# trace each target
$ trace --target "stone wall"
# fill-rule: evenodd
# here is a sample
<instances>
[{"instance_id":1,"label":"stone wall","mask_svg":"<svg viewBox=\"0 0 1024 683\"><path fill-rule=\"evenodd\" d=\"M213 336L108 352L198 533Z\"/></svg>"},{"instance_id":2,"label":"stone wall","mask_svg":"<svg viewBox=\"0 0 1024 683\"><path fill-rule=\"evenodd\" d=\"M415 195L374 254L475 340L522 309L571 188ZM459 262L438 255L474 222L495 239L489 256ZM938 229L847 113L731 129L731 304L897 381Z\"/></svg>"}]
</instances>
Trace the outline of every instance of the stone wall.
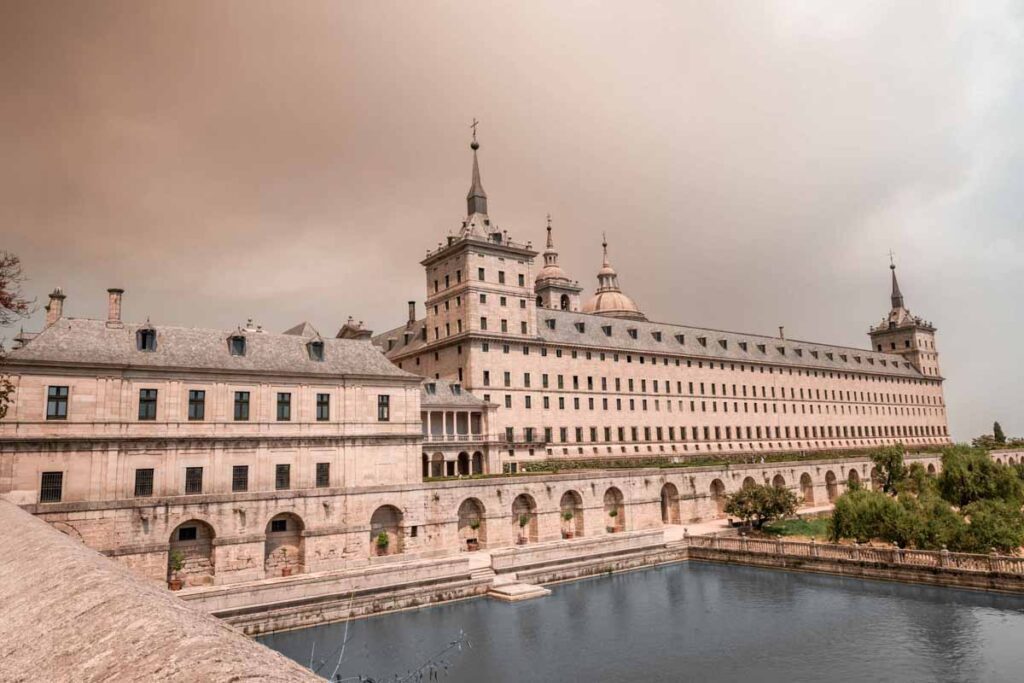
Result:
<instances>
[{"instance_id":1,"label":"stone wall","mask_svg":"<svg viewBox=\"0 0 1024 683\"><path fill-rule=\"evenodd\" d=\"M124 567L92 551L10 503L0 500L0 525L15 551L6 553L0 561L0 605L4 605L0 628L0 680L95 681L117 680L132 681L174 680L179 681L315 681L320 679L287 658L252 641L228 625L192 609L166 591L138 578Z\"/></svg>"}]
</instances>

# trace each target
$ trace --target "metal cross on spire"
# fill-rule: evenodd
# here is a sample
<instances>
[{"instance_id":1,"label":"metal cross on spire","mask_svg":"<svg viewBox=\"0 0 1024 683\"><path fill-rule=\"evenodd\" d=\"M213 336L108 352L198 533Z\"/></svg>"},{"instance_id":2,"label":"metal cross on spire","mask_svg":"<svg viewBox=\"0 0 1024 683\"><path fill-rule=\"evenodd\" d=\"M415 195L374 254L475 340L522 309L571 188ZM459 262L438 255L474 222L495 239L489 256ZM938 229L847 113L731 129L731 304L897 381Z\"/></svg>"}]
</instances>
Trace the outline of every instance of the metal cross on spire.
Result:
<instances>
[{"instance_id":1,"label":"metal cross on spire","mask_svg":"<svg viewBox=\"0 0 1024 683\"><path fill-rule=\"evenodd\" d=\"M894 260L894 252L890 249L888 253L890 260L890 267L893 268L895 267Z\"/></svg>"},{"instance_id":2,"label":"metal cross on spire","mask_svg":"<svg viewBox=\"0 0 1024 683\"><path fill-rule=\"evenodd\" d=\"M470 126L472 130L472 136L473 142L477 142L476 141L477 126L479 125L479 121L474 117Z\"/></svg>"}]
</instances>

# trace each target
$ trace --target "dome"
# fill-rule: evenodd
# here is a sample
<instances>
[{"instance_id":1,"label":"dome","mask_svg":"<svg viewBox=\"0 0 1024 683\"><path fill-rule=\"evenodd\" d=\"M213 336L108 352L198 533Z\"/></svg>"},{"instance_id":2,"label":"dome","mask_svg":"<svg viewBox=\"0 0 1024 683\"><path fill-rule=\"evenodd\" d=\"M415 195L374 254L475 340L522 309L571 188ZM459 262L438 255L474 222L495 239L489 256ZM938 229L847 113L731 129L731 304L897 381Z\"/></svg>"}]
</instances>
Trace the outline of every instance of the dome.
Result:
<instances>
[{"instance_id":1,"label":"dome","mask_svg":"<svg viewBox=\"0 0 1024 683\"><path fill-rule=\"evenodd\" d=\"M582 312L592 314L614 317L642 320L646 318L631 298L619 291L599 291L583 305Z\"/></svg>"},{"instance_id":2,"label":"dome","mask_svg":"<svg viewBox=\"0 0 1024 683\"><path fill-rule=\"evenodd\" d=\"M548 280L561 280L567 282L571 280L558 264L548 264L541 268L534 281L538 283Z\"/></svg>"}]
</instances>

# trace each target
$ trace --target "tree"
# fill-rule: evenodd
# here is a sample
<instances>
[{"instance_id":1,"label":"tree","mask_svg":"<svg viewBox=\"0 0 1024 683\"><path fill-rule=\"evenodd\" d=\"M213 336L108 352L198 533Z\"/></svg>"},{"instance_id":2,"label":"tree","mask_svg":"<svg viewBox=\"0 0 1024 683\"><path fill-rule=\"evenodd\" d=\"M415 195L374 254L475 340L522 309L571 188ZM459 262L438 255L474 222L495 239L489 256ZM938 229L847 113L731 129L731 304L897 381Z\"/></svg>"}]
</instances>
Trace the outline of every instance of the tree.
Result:
<instances>
[{"instance_id":1,"label":"tree","mask_svg":"<svg viewBox=\"0 0 1024 683\"><path fill-rule=\"evenodd\" d=\"M1015 553L1024 543L1024 518L1018 505L999 501L983 500L971 504L963 510L970 521L964 527L955 542L950 545L952 549L963 552L988 553L992 548L1007 553Z\"/></svg>"},{"instance_id":2,"label":"tree","mask_svg":"<svg viewBox=\"0 0 1024 683\"><path fill-rule=\"evenodd\" d=\"M945 450L942 457L942 470L938 478L938 488L942 498L961 509L976 501L988 499L1012 503L1016 503L1019 507L1024 500L1024 482L1017 475L1014 469L995 462L985 450L961 446L955 446Z\"/></svg>"},{"instance_id":3,"label":"tree","mask_svg":"<svg viewBox=\"0 0 1024 683\"><path fill-rule=\"evenodd\" d=\"M999 422L995 420L993 427L993 436L996 443L1001 444L1005 444L1006 438L1002 428Z\"/></svg>"},{"instance_id":4,"label":"tree","mask_svg":"<svg viewBox=\"0 0 1024 683\"><path fill-rule=\"evenodd\" d=\"M799 504L799 498L788 488L762 485L747 486L727 497L725 512L741 519L759 529L770 521L794 514Z\"/></svg>"},{"instance_id":5,"label":"tree","mask_svg":"<svg viewBox=\"0 0 1024 683\"><path fill-rule=\"evenodd\" d=\"M901 443L897 445L878 449L870 455L883 491L887 493L895 493L898 487L905 479L907 475L907 470L904 463L904 447Z\"/></svg>"},{"instance_id":6,"label":"tree","mask_svg":"<svg viewBox=\"0 0 1024 683\"><path fill-rule=\"evenodd\" d=\"M25 279L19 257L9 252L0 250L0 327L6 327L18 319L26 317L32 313L32 302L23 296L21 288ZM0 419L5 418L14 390L14 385L2 370L2 366L5 354L2 345L0 345Z\"/></svg>"}]
</instances>

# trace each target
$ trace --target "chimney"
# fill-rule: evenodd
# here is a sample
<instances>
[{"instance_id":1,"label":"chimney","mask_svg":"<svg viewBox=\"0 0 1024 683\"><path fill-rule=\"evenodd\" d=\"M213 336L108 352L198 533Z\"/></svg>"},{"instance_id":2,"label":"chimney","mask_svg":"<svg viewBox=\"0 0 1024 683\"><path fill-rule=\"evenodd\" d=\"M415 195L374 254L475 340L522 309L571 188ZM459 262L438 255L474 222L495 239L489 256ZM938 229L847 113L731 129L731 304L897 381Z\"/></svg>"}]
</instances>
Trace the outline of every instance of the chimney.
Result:
<instances>
[{"instance_id":1,"label":"chimney","mask_svg":"<svg viewBox=\"0 0 1024 683\"><path fill-rule=\"evenodd\" d=\"M66 297L60 287L56 287L49 295L49 303L45 308L47 313L46 318L46 326L50 326L63 316L63 302Z\"/></svg>"},{"instance_id":2,"label":"chimney","mask_svg":"<svg viewBox=\"0 0 1024 683\"><path fill-rule=\"evenodd\" d=\"M118 288L111 288L107 290L108 292L108 312L107 327L120 327L123 325L121 317L122 301L122 296L125 290Z\"/></svg>"},{"instance_id":3,"label":"chimney","mask_svg":"<svg viewBox=\"0 0 1024 683\"><path fill-rule=\"evenodd\" d=\"M785 338L784 330L784 326L779 326L779 337L784 340Z\"/></svg>"},{"instance_id":4,"label":"chimney","mask_svg":"<svg viewBox=\"0 0 1024 683\"><path fill-rule=\"evenodd\" d=\"M410 326L415 323L416 319L416 301L408 301L408 315L407 326Z\"/></svg>"}]
</instances>

